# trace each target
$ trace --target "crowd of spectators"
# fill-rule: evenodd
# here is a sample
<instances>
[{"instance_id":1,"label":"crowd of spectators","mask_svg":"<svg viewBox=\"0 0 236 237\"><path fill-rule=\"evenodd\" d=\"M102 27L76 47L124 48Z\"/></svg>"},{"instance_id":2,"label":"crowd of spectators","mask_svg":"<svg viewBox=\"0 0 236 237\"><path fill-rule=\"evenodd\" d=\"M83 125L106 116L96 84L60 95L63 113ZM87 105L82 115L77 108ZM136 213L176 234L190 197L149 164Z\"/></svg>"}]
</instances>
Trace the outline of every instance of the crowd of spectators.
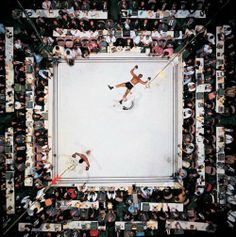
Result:
<instances>
[{"instance_id":1,"label":"crowd of spectators","mask_svg":"<svg viewBox=\"0 0 236 237\"><path fill-rule=\"evenodd\" d=\"M70 54L70 59L81 55L86 57L91 52L104 52L108 46L123 47L130 49L134 47L140 47L144 48L143 53L148 48L151 54L158 56L170 57L173 52L173 47L178 46L178 40L174 41L178 37L182 38L182 31L185 35L189 33L186 29L191 29L197 23L193 16L185 19L176 19L173 13L166 17L159 19L143 19L124 17L124 18L120 16L119 19L100 20L84 18L78 18L70 12L61 10L58 18L49 18L39 17L36 19L31 19L35 24L39 33L44 36L44 43L50 47L56 46L57 42L53 42L51 38L53 31L57 32L59 35L63 33L62 29L68 29L66 34L71 42L67 44L72 51L65 51ZM153 5L155 10L159 9L163 10L170 9L174 10L183 9L191 9L190 5L195 9L201 9L204 4L204 7L211 6L208 1L194 1L190 4L189 1L177 1L170 4L168 1L148 1L120 1L118 4L119 8L117 12L121 13L123 9L139 10L140 9L152 9L148 7ZM65 3L69 4L70 7L74 5L88 5L88 9L95 9L91 6L98 5L103 1L62 1L61 9L65 9ZM43 1L42 5L47 6L46 2L54 9L60 9L58 1ZM20 29L25 27L26 20L21 19ZM24 3L26 7L33 8L32 3ZM172 37L166 37L169 36L168 31L173 31ZM35 5L36 10L41 6ZM65 41L62 46L67 47ZM32 38L36 38L33 34ZM73 38L74 35L76 39Z\"/></svg>"},{"instance_id":2,"label":"crowd of spectators","mask_svg":"<svg viewBox=\"0 0 236 237\"><path fill-rule=\"evenodd\" d=\"M24 3L26 8L33 9L42 9L46 10L61 9L69 9L73 8L75 10L90 11L88 10L106 11L107 9L107 0L102 1L100 0L61 0L63 1L48 0L36 1L38 0L28 1L26 0Z\"/></svg>"},{"instance_id":3,"label":"crowd of spectators","mask_svg":"<svg viewBox=\"0 0 236 237\"><path fill-rule=\"evenodd\" d=\"M4 35L1 31L0 33L0 114L3 114L5 111L5 59L4 61L5 55L5 33Z\"/></svg>"},{"instance_id":4,"label":"crowd of spectators","mask_svg":"<svg viewBox=\"0 0 236 237\"><path fill-rule=\"evenodd\" d=\"M74 58L86 57L91 53L107 52L107 47L116 48L126 48L126 50L131 50L139 47L141 52L150 52L150 54L155 56L170 57L173 53L174 47L179 46L179 40L174 40L182 35L182 31L179 33L178 28L172 23L177 21L171 16L164 20L158 20L123 19L119 23L115 23L110 19L106 20L84 19L71 18L69 14L65 12L61 12L60 16L56 19L39 17L34 22L40 35L44 35L43 40L44 45L50 49L54 56L71 59L67 61L73 61ZM52 38L53 32L63 36L55 40ZM28 36L27 30L22 32L21 33L21 38ZM35 40L36 36L32 33L31 37L34 42ZM181 30L186 30L182 26ZM167 32L172 31L172 34Z\"/></svg>"},{"instance_id":5,"label":"crowd of spectators","mask_svg":"<svg viewBox=\"0 0 236 237\"><path fill-rule=\"evenodd\" d=\"M225 148L226 157L225 158L225 171L226 177L220 182L225 182L227 189L226 194L227 202L229 210L227 214L228 224L230 227L235 229L236 217L236 213L235 209L236 201L235 196L236 198L236 178L235 180L236 172L236 158L235 139L236 127L235 129L236 98L235 64L235 55L236 51L235 42L235 32L231 33L230 31L226 31L225 38L225 63L224 67L225 77L225 110L224 117L219 118L219 122L223 124L227 129L225 129L226 133Z\"/></svg>"},{"instance_id":6,"label":"crowd of spectators","mask_svg":"<svg viewBox=\"0 0 236 237\"><path fill-rule=\"evenodd\" d=\"M118 11L126 10L130 10L134 11L141 10L154 10L152 11L163 10L207 10L211 7L212 0L193 0L189 1L185 0L179 0L171 1L163 0L159 1L155 0L150 0L146 1L142 0L118 0ZM24 3L26 8L35 9L43 9L47 10L56 9L68 9L72 8L75 10L86 10L84 11L93 10L101 10L105 11L108 10L108 1L96 0L66 0L60 1L52 0L48 0L36 1L38 0L28 1L26 0Z\"/></svg>"},{"instance_id":7,"label":"crowd of spectators","mask_svg":"<svg viewBox=\"0 0 236 237\"><path fill-rule=\"evenodd\" d=\"M142 221L143 225L142 229L143 235L139 236L144 236L145 223L150 220L158 222L158 230L149 228L145 229L146 234L151 233L147 236L156 236L158 233L163 234L165 233L165 223L168 218L179 220L181 214L183 220L191 220L190 214L186 213L186 215L168 207L168 211L164 211L163 208L157 209L153 211L146 209L141 210L140 203L143 202L152 202L169 203L183 201L179 198L183 196L182 190L168 187L163 189L147 187L137 188L133 185L132 190L128 191L124 189L116 189L106 190L102 187L99 191L89 188L85 185L80 187L60 188L51 188L35 202L33 206L31 205L33 200L37 194L36 192L26 196L20 195L17 202L18 208L26 208L29 217L26 217L25 222L34 223L28 226L25 233L31 233L32 228L37 228L43 223L49 223L66 222L70 220L77 221L97 221L99 226L104 226L104 229L98 230L99 236L114 236L119 232L121 236L134 236L137 230L119 230L115 228L115 222L120 221L129 222ZM75 200L83 202L94 202L98 201L99 205L99 210L95 207L83 208L78 209L76 207L60 208L60 200ZM92 230L64 230L64 236L73 236L72 233L76 236L80 236L80 234L87 233L86 236L90 236ZM91 235L92 236L98 236L98 235Z\"/></svg>"},{"instance_id":8,"label":"crowd of spectators","mask_svg":"<svg viewBox=\"0 0 236 237\"><path fill-rule=\"evenodd\" d=\"M14 129L14 146L15 154L14 159L16 202L16 210L18 216L24 209L28 213L20 221L30 223L20 235L25 236L115 236L152 236L172 234L166 227L166 220L171 219L180 221L205 222L212 224L208 231L210 232L216 228L214 224L221 228L229 227L235 229L236 217L235 162L236 158L235 143L235 95L236 91L235 78L235 33L232 24L225 36L225 65L222 69L225 73L225 99L224 103L225 111L222 115L215 112L215 102L217 98L216 83L216 59L215 26L202 30L197 27L198 23L194 18L187 19L185 25L180 25L175 18L159 20L121 19L119 23L111 21L85 20L73 18L66 13L62 11L58 19L40 18L34 20L39 32L43 37L40 42L35 33L25 26L27 22L21 19L22 30L15 33L14 52L15 103L15 113L11 125ZM56 58L65 58L69 65L73 65L76 58L87 57L92 53L98 53L108 46L135 47L150 48L150 55L169 57L197 34L195 41L187 47L183 55L184 64L183 81L184 91L183 95L184 103L183 144L179 147L182 153L183 167L176 175L182 188L137 187L133 185L131 190L121 189L103 189L95 190L86 186L62 187L50 187L52 166L48 159L48 133L44 121L48 118L43 112L47 102L47 93L48 81L53 76L50 71L51 63L48 58L48 52ZM202 58L204 62L204 75L206 86L204 97L204 134L200 134L204 138L205 152L205 187L199 186L197 181L200 177L198 173L197 159L195 107L197 79L195 73L199 65L195 58ZM34 76L34 134L33 139L35 151L33 162L29 175L33 180L33 188L24 187L24 171L27 166L26 157L26 135L27 131L26 122L26 75L30 70ZM190 9L194 6L200 10L207 10L210 1L177 1L169 3L169 1L128 1L120 0L119 4L120 10L179 9ZM219 208L216 198L217 187L216 132L216 126L224 126L226 134L225 139L225 178L219 181L228 184L226 195L226 205ZM81 1L77 0L51 1L46 0L41 2L33 0L33 8L60 9L73 7L77 10L107 10L107 1ZM87 230L65 230L60 233L47 232L45 233L33 232L31 228L39 228L42 223L62 223L68 220L89 221L98 221L99 226L106 227L97 231ZM122 231L115 228L115 221L126 221L130 222L139 221L145 223L149 220L158 221L158 230L149 228L138 231L134 229ZM140 202L175 203L183 203L185 211L181 212L170 208L151 211L140 210ZM93 38L82 38L54 39L53 30L57 31L62 28L77 30L81 32L90 31L94 33ZM58 203L63 200L78 200L82 202L99 202L99 208L69 208L65 210ZM4 65L4 43L5 35L0 35L0 84L1 94L5 96ZM182 40L176 40L162 33L171 30L184 32ZM25 61L25 57L34 57L33 69L29 69ZM125 32L125 36L117 36L119 31Z\"/></svg>"},{"instance_id":9,"label":"crowd of spectators","mask_svg":"<svg viewBox=\"0 0 236 237\"><path fill-rule=\"evenodd\" d=\"M196 37L196 45L190 47L191 53L185 60L184 79L184 113L183 136L183 150L182 148L183 165L182 176L184 184L188 197L191 197L186 205L186 209L192 209L193 213L192 217L194 220L209 221L215 222L217 207L215 198L214 187L216 190L216 174L214 166L216 165L216 152L215 145L216 141L215 134L215 124L212 122L215 117L211 116L215 109L214 105L215 103L213 98L209 98L209 94L214 91L215 83L215 45L209 39L209 32L204 31ZM200 66L200 61L195 59L197 58L203 60L205 85L204 102L204 109L205 113L204 124L204 134L198 134L204 137L205 152L205 162L199 166L197 152L200 147L197 147L196 140L196 128L197 130L196 121L197 118L195 109L196 107L196 88L198 83L202 84L202 78L197 76L195 70L198 70ZM204 185L199 184L198 179L201 179L198 170L202 169L201 165L205 166L205 181L203 177ZM210 159L212 163L209 162Z\"/></svg>"}]
</instances>

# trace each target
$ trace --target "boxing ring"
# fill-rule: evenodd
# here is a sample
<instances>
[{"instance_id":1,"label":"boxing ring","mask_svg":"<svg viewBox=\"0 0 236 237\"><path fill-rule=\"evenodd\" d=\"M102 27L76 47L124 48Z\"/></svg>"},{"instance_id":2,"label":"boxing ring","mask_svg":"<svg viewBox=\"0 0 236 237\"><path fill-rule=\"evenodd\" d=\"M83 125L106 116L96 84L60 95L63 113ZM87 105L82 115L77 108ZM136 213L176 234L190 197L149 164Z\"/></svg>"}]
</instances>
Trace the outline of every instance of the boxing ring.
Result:
<instances>
[{"instance_id":1,"label":"boxing ring","mask_svg":"<svg viewBox=\"0 0 236 237\"><path fill-rule=\"evenodd\" d=\"M123 186L132 184L141 185L173 185L175 180L175 173L183 165L177 145L182 143L182 82L181 59L177 59L169 65L165 71L155 80L151 84L149 89L142 85L136 85L128 99L132 100L133 105L131 109L125 110L118 102L124 93L124 89L120 88L109 90L107 84L114 85L131 80L130 70L134 65L138 64L137 74L141 73L145 76L141 79L146 80L148 76L154 77L169 61L145 56L140 57L101 57L95 56L88 59L77 60L74 66L70 67L62 60L54 64L53 77L49 82L49 91L48 100L49 146L53 148L49 155L53 165L53 176L58 175L75 161L70 156L75 152L84 152L89 149L93 152L89 158L91 168L86 172L84 165L78 164L64 172L58 185L79 185L85 183L92 186Z\"/></svg>"}]
</instances>

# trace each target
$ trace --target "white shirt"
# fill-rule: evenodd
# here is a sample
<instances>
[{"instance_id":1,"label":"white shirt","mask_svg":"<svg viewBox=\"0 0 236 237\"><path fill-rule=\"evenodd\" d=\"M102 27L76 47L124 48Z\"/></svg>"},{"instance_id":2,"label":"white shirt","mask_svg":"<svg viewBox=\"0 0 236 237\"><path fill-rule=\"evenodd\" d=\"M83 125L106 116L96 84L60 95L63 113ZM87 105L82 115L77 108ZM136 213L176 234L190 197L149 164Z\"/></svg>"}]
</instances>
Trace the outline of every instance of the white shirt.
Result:
<instances>
[{"instance_id":1,"label":"white shirt","mask_svg":"<svg viewBox=\"0 0 236 237\"><path fill-rule=\"evenodd\" d=\"M91 201L90 200L91 198L94 203L97 199L98 195L95 191L94 194L88 193L87 200Z\"/></svg>"},{"instance_id":2,"label":"white shirt","mask_svg":"<svg viewBox=\"0 0 236 237\"><path fill-rule=\"evenodd\" d=\"M151 37L147 37L145 36L142 40L142 41L145 45L149 45L152 41L152 38Z\"/></svg>"},{"instance_id":3,"label":"white shirt","mask_svg":"<svg viewBox=\"0 0 236 237\"><path fill-rule=\"evenodd\" d=\"M15 109L17 110L22 108L22 106L20 102L19 101L15 101Z\"/></svg>"},{"instance_id":4,"label":"white shirt","mask_svg":"<svg viewBox=\"0 0 236 237\"><path fill-rule=\"evenodd\" d=\"M115 43L116 42L116 38L113 36L106 36L106 38L105 38L107 43L110 44L111 43Z\"/></svg>"},{"instance_id":5,"label":"white shirt","mask_svg":"<svg viewBox=\"0 0 236 237\"><path fill-rule=\"evenodd\" d=\"M183 112L184 119L186 119L192 116L192 110L189 108L185 108L184 107Z\"/></svg>"},{"instance_id":6,"label":"white shirt","mask_svg":"<svg viewBox=\"0 0 236 237\"><path fill-rule=\"evenodd\" d=\"M20 40L16 40L15 43L15 48L18 49L22 48L22 44Z\"/></svg>"},{"instance_id":7,"label":"white shirt","mask_svg":"<svg viewBox=\"0 0 236 237\"><path fill-rule=\"evenodd\" d=\"M207 38L208 40L211 44L215 45L215 38L214 34L210 33L207 33Z\"/></svg>"},{"instance_id":8,"label":"white shirt","mask_svg":"<svg viewBox=\"0 0 236 237\"><path fill-rule=\"evenodd\" d=\"M63 55L65 50L64 51L64 47L60 46L59 45L59 50L56 50L56 45L53 49L53 55L58 56L62 56Z\"/></svg>"},{"instance_id":9,"label":"white shirt","mask_svg":"<svg viewBox=\"0 0 236 237\"><path fill-rule=\"evenodd\" d=\"M151 36L156 38L160 38L161 36L159 32L157 31L152 31Z\"/></svg>"},{"instance_id":10,"label":"white shirt","mask_svg":"<svg viewBox=\"0 0 236 237\"><path fill-rule=\"evenodd\" d=\"M44 1L42 4L42 8L46 10L48 10L52 8L51 1L46 1L48 2Z\"/></svg>"},{"instance_id":11,"label":"white shirt","mask_svg":"<svg viewBox=\"0 0 236 237\"><path fill-rule=\"evenodd\" d=\"M188 82L188 89L191 93L192 92L196 90L196 86L194 82L190 82L189 84Z\"/></svg>"},{"instance_id":12,"label":"white shirt","mask_svg":"<svg viewBox=\"0 0 236 237\"><path fill-rule=\"evenodd\" d=\"M126 22L125 21L124 26L126 30L130 30L130 26L129 23Z\"/></svg>"},{"instance_id":13,"label":"white shirt","mask_svg":"<svg viewBox=\"0 0 236 237\"><path fill-rule=\"evenodd\" d=\"M50 71L48 70L41 69L40 71L39 69L39 74L42 78L47 79L49 77L50 77ZM44 72L48 73L48 77L44 74Z\"/></svg>"},{"instance_id":14,"label":"white shirt","mask_svg":"<svg viewBox=\"0 0 236 237\"><path fill-rule=\"evenodd\" d=\"M192 75L196 72L193 70L189 70L191 71L186 70L188 71L184 71L184 75Z\"/></svg>"},{"instance_id":15,"label":"white shirt","mask_svg":"<svg viewBox=\"0 0 236 237\"><path fill-rule=\"evenodd\" d=\"M140 42L140 36L138 35L139 36L135 36L133 39L134 44L138 45Z\"/></svg>"},{"instance_id":16,"label":"white shirt","mask_svg":"<svg viewBox=\"0 0 236 237\"><path fill-rule=\"evenodd\" d=\"M211 84L207 83L203 84L201 84L197 86L197 91L200 92L211 92L212 91L212 87Z\"/></svg>"},{"instance_id":17,"label":"white shirt","mask_svg":"<svg viewBox=\"0 0 236 237\"><path fill-rule=\"evenodd\" d=\"M71 49L66 49L64 53L64 57L68 59L74 59L75 58L75 54L74 51L70 50ZM69 52L69 54L66 53Z\"/></svg>"},{"instance_id":18,"label":"white shirt","mask_svg":"<svg viewBox=\"0 0 236 237\"><path fill-rule=\"evenodd\" d=\"M75 56L77 57L81 57L82 56L82 52L80 48L78 48L74 50Z\"/></svg>"},{"instance_id":19,"label":"white shirt","mask_svg":"<svg viewBox=\"0 0 236 237\"><path fill-rule=\"evenodd\" d=\"M232 143L233 141L233 137L231 135L227 134L226 133L225 138L226 138L225 143L228 144Z\"/></svg>"},{"instance_id":20,"label":"white shirt","mask_svg":"<svg viewBox=\"0 0 236 237\"><path fill-rule=\"evenodd\" d=\"M212 49L209 45L205 44L204 47L204 52L207 54L211 54L212 53Z\"/></svg>"},{"instance_id":21,"label":"white shirt","mask_svg":"<svg viewBox=\"0 0 236 237\"><path fill-rule=\"evenodd\" d=\"M185 77L184 80L183 85L188 85L186 84L191 83L192 79L191 77Z\"/></svg>"},{"instance_id":22,"label":"white shirt","mask_svg":"<svg viewBox=\"0 0 236 237\"><path fill-rule=\"evenodd\" d=\"M194 144L192 143L188 144L187 143L185 150L185 151L187 154L191 154L194 150Z\"/></svg>"},{"instance_id":23,"label":"white shirt","mask_svg":"<svg viewBox=\"0 0 236 237\"><path fill-rule=\"evenodd\" d=\"M231 34L232 33L232 29L230 25L224 25L224 34L227 36Z\"/></svg>"},{"instance_id":24,"label":"white shirt","mask_svg":"<svg viewBox=\"0 0 236 237\"><path fill-rule=\"evenodd\" d=\"M94 31L96 32L91 32L91 37L97 37L98 35L98 31Z\"/></svg>"}]
</instances>

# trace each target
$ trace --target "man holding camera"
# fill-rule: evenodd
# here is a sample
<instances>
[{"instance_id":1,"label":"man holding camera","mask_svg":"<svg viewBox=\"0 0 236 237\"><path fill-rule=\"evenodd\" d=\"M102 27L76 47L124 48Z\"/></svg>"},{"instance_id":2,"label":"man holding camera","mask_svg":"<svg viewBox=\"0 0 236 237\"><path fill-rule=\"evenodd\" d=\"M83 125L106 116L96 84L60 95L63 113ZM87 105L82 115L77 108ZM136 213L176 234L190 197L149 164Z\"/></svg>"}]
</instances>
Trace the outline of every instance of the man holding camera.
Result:
<instances>
[{"instance_id":1,"label":"man holding camera","mask_svg":"<svg viewBox=\"0 0 236 237\"><path fill-rule=\"evenodd\" d=\"M136 75L134 72L135 69L138 69L138 65L135 65L135 66L130 72L132 76L132 79L128 82L122 83L115 86L112 86L108 85L109 89L111 90L115 88L119 88L124 87L126 88L126 91L122 99L122 100L119 101L120 104L122 104L126 99L132 89L136 84L140 83L144 85L146 85L151 79L152 78L148 77L148 81L144 81L140 79L144 76L142 74Z\"/></svg>"}]
</instances>

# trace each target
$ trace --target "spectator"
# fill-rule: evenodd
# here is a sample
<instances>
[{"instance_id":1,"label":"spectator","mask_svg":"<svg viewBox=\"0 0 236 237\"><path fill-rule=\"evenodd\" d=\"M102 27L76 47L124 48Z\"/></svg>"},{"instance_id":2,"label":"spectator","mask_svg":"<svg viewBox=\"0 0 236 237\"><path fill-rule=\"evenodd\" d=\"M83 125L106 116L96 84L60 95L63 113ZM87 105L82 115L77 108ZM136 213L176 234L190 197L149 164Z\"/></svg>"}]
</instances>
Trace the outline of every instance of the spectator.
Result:
<instances>
[{"instance_id":1,"label":"spectator","mask_svg":"<svg viewBox=\"0 0 236 237\"><path fill-rule=\"evenodd\" d=\"M50 11L48 10L52 10L52 6L51 1L47 0L44 0L42 3L42 9Z\"/></svg>"}]
</instances>

